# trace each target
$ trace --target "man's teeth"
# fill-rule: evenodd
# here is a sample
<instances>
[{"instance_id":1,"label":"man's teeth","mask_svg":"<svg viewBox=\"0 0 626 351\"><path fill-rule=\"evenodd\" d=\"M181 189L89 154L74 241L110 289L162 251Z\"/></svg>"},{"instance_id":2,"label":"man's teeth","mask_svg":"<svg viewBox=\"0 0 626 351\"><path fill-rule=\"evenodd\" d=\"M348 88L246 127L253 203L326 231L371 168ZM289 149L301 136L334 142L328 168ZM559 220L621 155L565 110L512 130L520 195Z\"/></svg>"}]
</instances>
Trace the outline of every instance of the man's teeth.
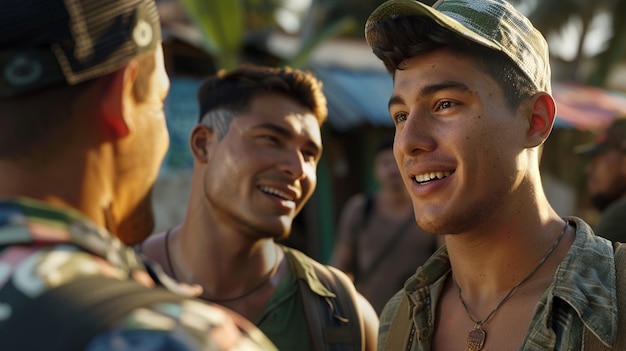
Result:
<instances>
[{"instance_id":1,"label":"man's teeth","mask_svg":"<svg viewBox=\"0 0 626 351\"><path fill-rule=\"evenodd\" d=\"M266 193L282 198L286 200L293 201L293 199L287 194L276 189L267 187L260 187L261 190Z\"/></svg>"},{"instance_id":2,"label":"man's teeth","mask_svg":"<svg viewBox=\"0 0 626 351\"><path fill-rule=\"evenodd\" d=\"M417 175L415 177L415 181L419 183L421 183L433 180L440 179L444 178L450 175L452 172L448 171L444 171L446 172L433 172Z\"/></svg>"}]
</instances>

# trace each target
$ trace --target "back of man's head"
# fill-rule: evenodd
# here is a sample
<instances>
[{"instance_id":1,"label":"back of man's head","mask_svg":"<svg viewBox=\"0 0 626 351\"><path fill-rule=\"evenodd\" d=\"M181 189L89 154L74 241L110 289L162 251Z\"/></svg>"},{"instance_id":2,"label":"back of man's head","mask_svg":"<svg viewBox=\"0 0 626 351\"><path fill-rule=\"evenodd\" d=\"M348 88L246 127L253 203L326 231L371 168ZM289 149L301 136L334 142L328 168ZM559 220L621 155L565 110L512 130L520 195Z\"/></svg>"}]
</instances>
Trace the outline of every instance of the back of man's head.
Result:
<instances>
[{"instance_id":1,"label":"back of man's head","mask_svg":"<svg viewBox=\"0 0 626 351\"><path fill-rule=\"evenodd\" d=\"M154 0L23 0L3 2L0 16L0 98L5 99L32 92L59 83L73 85L109 74L120 68L132 58L155 49L161 38L158 14Z\"/></svg>"},{"instance_id":2,"label":"back of man's head","mask_svg":"<svg viewBox=\"0 0 626 351\"><path fill-rule=\"evenodd\" d=\"M105 77L125 66L130 60L153 51L162 42L158 13L154 0L23 0L3 2L0 14L0 112L0 159L19 159L30 158L57 143L56 139L66 139L70 116L69 103L79 93L84 91L85 85Z\"/></svg>"}]
</instances>

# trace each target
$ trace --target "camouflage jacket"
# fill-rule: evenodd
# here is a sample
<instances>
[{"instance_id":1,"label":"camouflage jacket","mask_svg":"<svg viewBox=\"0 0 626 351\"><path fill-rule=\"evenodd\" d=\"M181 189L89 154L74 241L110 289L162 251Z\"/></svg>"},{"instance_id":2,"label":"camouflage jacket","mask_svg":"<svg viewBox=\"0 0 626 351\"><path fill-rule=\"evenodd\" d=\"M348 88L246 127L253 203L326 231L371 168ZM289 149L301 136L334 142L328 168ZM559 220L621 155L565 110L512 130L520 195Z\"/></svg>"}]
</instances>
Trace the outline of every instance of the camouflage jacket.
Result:
<instances>
[{"instance_id":1,"label":"camouflage jacket","mask_svg":"<svg viewBox=\"0 0 626 351\"><path fill-rule=\"evenodd\" d=\"M96 226L79 213L55 208L43 203L28 199L0 200L0 329L12 322L12 312L27 304L45 291L78 279L98 275L121 280L134 280L168 287L177 291L177 284L158 272L158 268L144 262L134 251L103 229ZM276 350L269 340L249 322L230 311L189 298L174 302L161 302L141 308L136 308L100 332L87 343L86 350ZM33 330L24 330L24 338L38 337Z\"/></svg>"}]
</instances>

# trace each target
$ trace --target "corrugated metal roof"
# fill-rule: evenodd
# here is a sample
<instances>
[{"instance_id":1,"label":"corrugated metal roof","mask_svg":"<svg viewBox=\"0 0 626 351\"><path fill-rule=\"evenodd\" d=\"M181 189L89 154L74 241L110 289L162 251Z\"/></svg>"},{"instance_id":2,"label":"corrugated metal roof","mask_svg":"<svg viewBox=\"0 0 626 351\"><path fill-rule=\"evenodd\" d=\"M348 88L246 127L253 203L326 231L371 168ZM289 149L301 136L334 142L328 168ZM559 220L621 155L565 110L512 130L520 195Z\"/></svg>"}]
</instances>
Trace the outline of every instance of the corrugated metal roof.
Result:
<instances>
[{"instance_id":1,"label":"corrugated metal roof","mask_svg":"<svg viewBox=\"0 0 626 351\"><path fill-rule=\"evenodd\" d=\"M329 66L315 66L310 68L323 83L323 89L328 101L329 113L329 122L336 130L345 131L363 124L369 124L375 126L394 127L389 115L387 106L393 87L391 76L387 72L377 71L352 70L344 68Z\"/></svg>"}]
</instances>

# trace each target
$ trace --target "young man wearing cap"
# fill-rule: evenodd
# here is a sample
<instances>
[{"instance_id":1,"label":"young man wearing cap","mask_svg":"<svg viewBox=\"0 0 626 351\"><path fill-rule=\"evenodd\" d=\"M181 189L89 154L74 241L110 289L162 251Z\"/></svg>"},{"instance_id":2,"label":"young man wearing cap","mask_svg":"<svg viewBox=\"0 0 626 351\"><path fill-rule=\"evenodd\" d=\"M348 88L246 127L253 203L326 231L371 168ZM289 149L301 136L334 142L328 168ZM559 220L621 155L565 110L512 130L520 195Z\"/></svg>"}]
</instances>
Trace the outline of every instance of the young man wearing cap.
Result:
<instances>
[{"instance_id":1,"label":"young man wearing cap","mask_svg":"<svg viewBox=\"0 0 626 351\"><path fill-rule=\"evenodd\" d=\"M389 103L389 113L396 127L394 154L413 202L417 222L425 231L445 236L445 244L405 284L404 288L389 301L381 315L380 350L578 350L593 343L611 345L625 333L617 328L616 275L612 242L594 235L587 223L575 217L561 218L550 205L542 188L539 167L540 150L552 129L556 107L550 92L550 70L547 44L542 36L525 17L503 0L442 0L431 7L415 1L393 0L382 4L370 16L366 25L366 37L369 45L393 75L394 87Z\"/></svg>"},{"instance_id":2,"label":"young man wearing cap","mask_svg":"<svg viewBox=\"0 0 626 351\"><path fill-rule=\"evenodd\" d=\"M377 345L378 317L369 303L358 293L346 275L331 267L324 267L301 252L276 243L289 235L293 220L310 198L316 186L316 169L322 154L321 126L327 118L326 99L322 91L322 84L309 72L295 69L245 65L231 71L221 71L206 80L198 92L200 111L199 122L190 134L190 148L194 157L194 165L191 188L185 219L182 224L163 233L153 235L140 247L144 253L161 264L171 277L188 284L198 284L204 288L200 298L217 303L234 310L255 323L280 350L375 350ZM345 287L345 294L336 288Z\"/></svg>"},{"instance_id":3,"label":"young man wearing cap","mask_svg":"<svg viewBox=\"0 0 626 351\"><path fill-rule=\"evenodd\" d=\"M580 155L591 159L591 164L586 168L587 180L587 189L592 203L602 214L593 227L595 234L606 238L612 241L626 242L626 227L623 220L626 215L626 121L625 116L618 116L606 130L593 143L577 147L575 152Z\"/></svg>"},{"instance_id":4,"label":"young man wearing cap","mask_svg":"<svg viewBox=\"0 0 626 351\"><path fill-rule=\"evenodd\" d=\"M26 0L5 2L0 17L0 335L2 350L258 350L275 349L269 340L240 316L220 307L205 304L189 297L197 288L179 286L141 260L129 246L143 240L152 231L151 189L168 144L168 138L162 106L170 85L164 66L157 9L153 0L72 1L68 0ZM171 286L177 293L158 287L161 283Z\"/></svg>"}]
</instances>

